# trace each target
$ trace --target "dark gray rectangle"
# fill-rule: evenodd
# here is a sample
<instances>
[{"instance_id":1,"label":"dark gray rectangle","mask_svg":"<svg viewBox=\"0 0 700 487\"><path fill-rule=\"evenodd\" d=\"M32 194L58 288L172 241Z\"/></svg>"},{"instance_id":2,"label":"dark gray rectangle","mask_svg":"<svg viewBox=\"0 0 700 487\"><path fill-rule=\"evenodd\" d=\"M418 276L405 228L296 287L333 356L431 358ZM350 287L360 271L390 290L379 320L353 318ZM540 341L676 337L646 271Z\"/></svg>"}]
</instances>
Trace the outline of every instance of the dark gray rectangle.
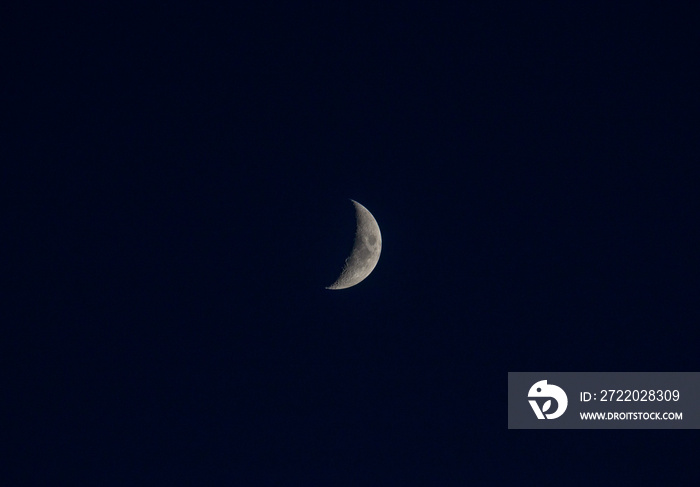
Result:
<instances>
[{"instance_id":1,"label":"dark gray rectangle","mask_svg":"<svg viewBox=\"0 0 700 487\"><path fill-rule=\"evenodd\" d=\"M700 429L700 372L508 372L508 429Z\"/></svg>"}]
</instances>

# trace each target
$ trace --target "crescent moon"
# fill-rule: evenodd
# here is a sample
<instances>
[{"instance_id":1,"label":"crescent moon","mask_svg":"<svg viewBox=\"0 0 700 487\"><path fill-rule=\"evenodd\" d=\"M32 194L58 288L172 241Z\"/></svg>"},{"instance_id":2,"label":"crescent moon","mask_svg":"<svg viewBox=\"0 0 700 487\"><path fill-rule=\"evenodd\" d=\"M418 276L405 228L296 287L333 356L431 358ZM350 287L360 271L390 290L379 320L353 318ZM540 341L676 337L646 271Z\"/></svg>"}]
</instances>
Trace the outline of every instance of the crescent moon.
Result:
<instances>
[{"instance_id":1,"label":"crescent moon","mask_svg":"<svg viewBox=\"0 0 700 487\"><path fill-rule=\"evenodd\" d=\"M356 231L353 249L350 255L346 260L343 270L337 280L325 289L337 290L349 288L364 280L374 269L379 259L382 245L381 233L377 222L370 212L362 205L352 199L356 212Z\"/></svg>"}]
</instances>

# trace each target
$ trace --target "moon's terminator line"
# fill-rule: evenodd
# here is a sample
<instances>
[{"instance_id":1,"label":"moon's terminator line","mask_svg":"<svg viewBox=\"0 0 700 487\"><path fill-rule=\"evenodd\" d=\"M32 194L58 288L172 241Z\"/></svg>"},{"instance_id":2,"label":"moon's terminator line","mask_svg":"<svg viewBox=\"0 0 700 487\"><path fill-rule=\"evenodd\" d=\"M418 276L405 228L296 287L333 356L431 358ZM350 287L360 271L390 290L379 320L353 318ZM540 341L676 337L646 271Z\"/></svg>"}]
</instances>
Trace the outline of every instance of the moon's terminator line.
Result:
<instances>
[{"instance_id":1,"label":"moon's terminator line","mask_svg":"<svg viewBox=\"0 0 700 487\"><path fill-rule=\"evenodd\" d=\"M351 199L356 209L356 231L353 249L350 255L345 261L345 265L338 279L325 289L337 290L352 287L366 278L374 269L379 259L382 245L381 233L374 217L364 206Z\"/></svg>"}]
</instances>

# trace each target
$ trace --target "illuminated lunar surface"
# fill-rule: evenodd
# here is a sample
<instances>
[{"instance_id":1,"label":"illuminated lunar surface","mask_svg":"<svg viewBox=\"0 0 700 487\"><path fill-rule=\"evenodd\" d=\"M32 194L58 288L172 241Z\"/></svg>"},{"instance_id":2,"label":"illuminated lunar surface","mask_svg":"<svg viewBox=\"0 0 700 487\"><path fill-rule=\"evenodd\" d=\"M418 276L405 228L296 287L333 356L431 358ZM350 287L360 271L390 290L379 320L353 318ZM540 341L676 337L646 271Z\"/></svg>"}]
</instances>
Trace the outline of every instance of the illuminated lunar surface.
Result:
<instances>
[{"instance_id":1,"label":"illuminated lunar surface","mask_svg":"<svg viewBox=\"0 0 700 487\"><path fill-rule=\"evenodd\" d=\"M380 230L375 218L364 206L351 199L356 209L356 233L353 248L338 279L325 289L337 290L344 289L354 286L365 279L373 270L377 264L381 253L382 241Z\"/></svg>"}]
</instances>

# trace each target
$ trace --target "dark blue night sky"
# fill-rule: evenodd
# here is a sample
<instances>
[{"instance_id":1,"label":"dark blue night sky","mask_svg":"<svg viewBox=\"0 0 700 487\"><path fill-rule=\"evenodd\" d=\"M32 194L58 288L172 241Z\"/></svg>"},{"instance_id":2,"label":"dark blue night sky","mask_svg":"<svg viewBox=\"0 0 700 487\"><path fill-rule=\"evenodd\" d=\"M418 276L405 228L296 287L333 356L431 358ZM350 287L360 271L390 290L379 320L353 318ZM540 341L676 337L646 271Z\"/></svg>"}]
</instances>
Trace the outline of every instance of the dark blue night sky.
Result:
<instances>
[{"instance_id":1,"label":"dark blue night sky","mask_svg":"<svg viewBox=\"0 0 700 487\"><path fill-rule=\"evenodd\" d=\"M698 179L700 102L698 12L661 5L658 10L583 3L543 7L489 3L481 6L405 3L394 6L337 2L303 6L209 7L177 2L155 7L142 4L9 12L9 75L3 200L5 369L7 454L0 484L10 486L224 486L428 486L644 483L678 484L688 477L695 436L689 431L508 431L506 413L507 371L698 371L699 290ZM353 244L354 212L350 197L367 207L377 219L383 236L383 253L374 272L357 287L329 292Z\"/></svg>"}]
</instances>

